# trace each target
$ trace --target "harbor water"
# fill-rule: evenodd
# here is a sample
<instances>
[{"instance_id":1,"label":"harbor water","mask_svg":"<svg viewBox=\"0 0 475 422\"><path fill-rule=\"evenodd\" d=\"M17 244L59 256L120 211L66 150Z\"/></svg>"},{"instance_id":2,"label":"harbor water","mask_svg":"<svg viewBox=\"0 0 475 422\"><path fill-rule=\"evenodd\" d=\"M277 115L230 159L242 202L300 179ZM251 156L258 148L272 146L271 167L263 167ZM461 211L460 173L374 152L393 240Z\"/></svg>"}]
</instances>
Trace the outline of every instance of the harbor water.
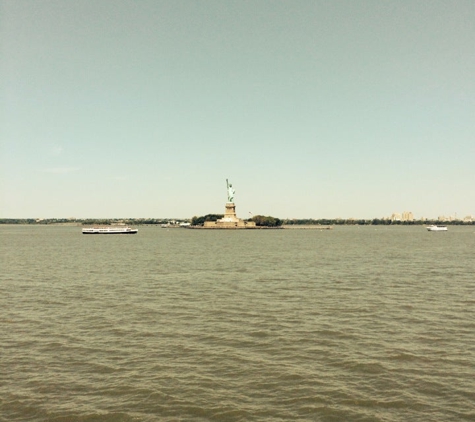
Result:
<instances>
[{"instance_id":1,"label":"harbor water","mask_svg":"<svg viewBox=\"0 0 475 422\"><path fill-rule=\"evenodd\" d=\"M0 421L114 421L435 421L475 421L475 226L450 226L447 232L431 233L421 226L343 226L328 230L189 230L139 226L138 235L81 235L81 227L0 225Z\"/></svg>"}]
</instances>

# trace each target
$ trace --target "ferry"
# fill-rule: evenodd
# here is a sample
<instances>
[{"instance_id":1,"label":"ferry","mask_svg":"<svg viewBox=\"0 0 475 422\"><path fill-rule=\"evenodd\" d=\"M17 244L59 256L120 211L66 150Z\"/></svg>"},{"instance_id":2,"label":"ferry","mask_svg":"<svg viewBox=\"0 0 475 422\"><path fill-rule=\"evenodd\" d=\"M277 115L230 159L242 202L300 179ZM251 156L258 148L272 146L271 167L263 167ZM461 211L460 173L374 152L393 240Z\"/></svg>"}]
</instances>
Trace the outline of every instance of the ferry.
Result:
<instances>
[{"instance_id":1,"label":"ferry","mask_svg":"<svg viewBox=\"0 0 475 422\"><path fill-rule=\"evenodd\" d=\"M133 229L129 227L123 226L107 226L105 227L99 227L83 228L82 230L82 234L135 234L139 231L137 229Z\"/></svg>"},{"instance_id":2,"label":"ferry","mask_svg":"<svg viewBox=\"0 0 475 422\"><path fill-rule=\"evenodd\" d=\"M447 226L436 225L433 225L426 227L428 231L447 231Z\"/></svg>"}]
</instances>

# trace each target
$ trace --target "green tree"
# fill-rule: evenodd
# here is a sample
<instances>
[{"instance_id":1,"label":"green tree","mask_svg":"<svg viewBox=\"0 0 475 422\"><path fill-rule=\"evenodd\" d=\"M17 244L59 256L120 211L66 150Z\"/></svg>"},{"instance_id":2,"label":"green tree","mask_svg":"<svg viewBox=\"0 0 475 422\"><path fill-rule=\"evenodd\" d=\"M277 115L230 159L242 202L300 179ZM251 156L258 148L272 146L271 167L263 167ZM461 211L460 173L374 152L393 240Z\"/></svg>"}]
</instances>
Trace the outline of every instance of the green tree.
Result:
<instances>
[{"instance_id":1,"label":"green tree","mask_svg":"<svg viewBox=\"0 0 475 422\"><path fill-rule=\"evenodd\" d=\"M222 214L206 214L208 215L198 217L194 216L191 221L191 225L194 226L203 226L204 222L211 221L216 221L219 219L223 218L225 216Z\"/></svg>"},{"instance_id":2,"label":"green tree","mask_svg":"<svg viewBox=\"0 0 475 422\"><path fill-rule=\"evenodd\" d=\"M256 215L251 218L251 221L254 221L256 224L256 226L273 227L278 227L282 225L283 221L278 218L269 216Z\"/></svg>"}]
</instances>

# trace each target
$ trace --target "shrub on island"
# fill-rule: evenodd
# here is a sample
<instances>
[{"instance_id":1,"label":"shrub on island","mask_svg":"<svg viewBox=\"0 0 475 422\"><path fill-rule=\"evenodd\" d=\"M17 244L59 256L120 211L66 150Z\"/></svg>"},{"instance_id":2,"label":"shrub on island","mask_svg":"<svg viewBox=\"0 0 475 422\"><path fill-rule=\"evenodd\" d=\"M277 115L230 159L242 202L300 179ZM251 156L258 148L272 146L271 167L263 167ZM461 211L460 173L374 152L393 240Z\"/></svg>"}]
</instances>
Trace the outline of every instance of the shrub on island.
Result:
<instances>
[{"instance_id":1,"label":"shrub on island","mask_svg":"<svg viewBox=\"0 0 475 422\"><path fill-rule=\"evenodd\" d=\"M208 215L198 217L194 216L191 221L191 225L194 226L203 226L205 222L211 221L213 222L224 217L224 215L222 214L206 214Z\"/></svg>"},{"instance_id":2,"label":"shrub on island","mask_svg":"<svg viewBox=\"0 0 475 422\"><path fill-rule=\"evenodd\" d=\"M269 216L268 216L257 215L252 217L249 221L254 221L256 224L256 226L274 227L278 227L282 225L283 221L280 219L275 217Z\"/></svg>"}]
</instances>

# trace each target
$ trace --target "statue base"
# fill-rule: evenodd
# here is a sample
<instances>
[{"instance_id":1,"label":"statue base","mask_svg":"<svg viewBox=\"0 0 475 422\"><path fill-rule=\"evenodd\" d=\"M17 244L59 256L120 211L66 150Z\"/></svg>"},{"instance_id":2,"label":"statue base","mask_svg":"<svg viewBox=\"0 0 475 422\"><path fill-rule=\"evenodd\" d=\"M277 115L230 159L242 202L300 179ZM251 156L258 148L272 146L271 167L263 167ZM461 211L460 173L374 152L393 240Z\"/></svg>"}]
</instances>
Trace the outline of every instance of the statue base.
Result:
<instances>
[{"instance_id":1,"label":"statue base","mask_svg":"<svg viewBox=\"0 0 475 422\"><path fill-rule=\"evenodd\" d=\"M237 218L234 203L228 202L225 206L225 213L223 218L218 220L215 222L204 222L204 228L229 229L251 228L255 228L256 226L255 222L246 222L241 219Z\"/></svg>"}]
</instances>

